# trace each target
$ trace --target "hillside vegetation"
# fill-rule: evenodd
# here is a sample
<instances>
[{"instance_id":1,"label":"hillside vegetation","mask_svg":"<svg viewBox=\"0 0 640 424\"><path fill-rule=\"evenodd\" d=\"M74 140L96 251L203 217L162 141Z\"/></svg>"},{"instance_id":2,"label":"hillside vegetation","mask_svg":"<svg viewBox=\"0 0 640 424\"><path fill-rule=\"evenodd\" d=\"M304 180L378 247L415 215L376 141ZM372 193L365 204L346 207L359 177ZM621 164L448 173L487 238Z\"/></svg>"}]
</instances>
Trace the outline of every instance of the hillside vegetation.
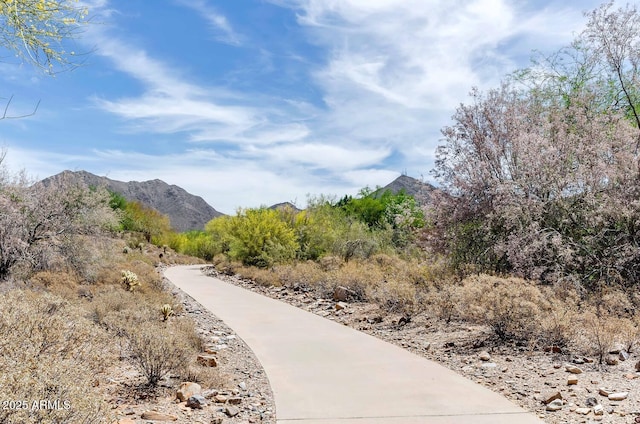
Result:
<instances>
[{"instance_id":1,"label":"hillside vegetation","mask_svg":"<svg viewBox=\"0 0 640 424\"><path fill-rule=\"evenodd\" d=\"M103 422L110 414L95 378L111 364L126 361L139 372L139 384L150 389L173 374L207 379L189 359L201 348L192 323L180 317L153 266L184 261L186 255L213 263L220 272L240 275L264 285L282 286L356 302L373 302L387 312L401 314L408 319L421 312L438 318L443 326L451 322L481 324L491 331L493 342L594 357L603 365L613 347L631 352L638 340L640 297L640 129L640 14L632 7L616 9L609 2L589 14L589 23L572 45L505 79L500 87L484 92L472 90L470 103L461 105L444 131L434 172L440 186L423 205L405 192L364 189L355 197L312 197L302 212L290 207L241 209L234 215L213 218L202 231L178 233L171 229L168 218L151 208L100 187L90 187L60 178L51 184L33 184L23 176L0 171L0 324L4 337L0 344L0 387L5 399L68 399L74 408L14 411L0 410L0 423L75 422Z\"/></svg>"}]
</instances>

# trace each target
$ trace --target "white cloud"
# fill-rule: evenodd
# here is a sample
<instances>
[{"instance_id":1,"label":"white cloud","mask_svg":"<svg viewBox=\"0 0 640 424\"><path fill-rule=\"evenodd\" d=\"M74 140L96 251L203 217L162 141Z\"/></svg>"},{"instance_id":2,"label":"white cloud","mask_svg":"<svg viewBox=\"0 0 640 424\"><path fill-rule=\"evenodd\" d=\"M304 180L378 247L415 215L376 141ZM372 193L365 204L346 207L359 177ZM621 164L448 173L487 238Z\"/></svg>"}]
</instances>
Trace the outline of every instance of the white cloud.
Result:
<instances>
[{"instance_id":1,"label":"white cloud","mask_svg":"<svg viewBox=\"0 0 640 424\"><path fill-rule=\"evenodd\" d=\"M199 13L209 24L213 30L217 40L232 45L241 45L242 36L235 31L227 18L218 12L204 0L178 0L178 3Z\"/></svg>"}]
</instances>

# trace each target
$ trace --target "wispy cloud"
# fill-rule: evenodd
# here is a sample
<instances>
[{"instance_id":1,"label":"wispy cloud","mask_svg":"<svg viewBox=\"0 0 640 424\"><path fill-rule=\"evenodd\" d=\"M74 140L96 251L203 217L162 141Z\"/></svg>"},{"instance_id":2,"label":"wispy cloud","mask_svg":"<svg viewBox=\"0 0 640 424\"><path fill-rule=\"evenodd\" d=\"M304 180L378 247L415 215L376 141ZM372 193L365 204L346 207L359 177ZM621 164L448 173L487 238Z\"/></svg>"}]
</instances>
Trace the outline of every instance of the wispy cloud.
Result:
<instances>
[{"instance_id":1,"label":"wispy cloud","mask_svg":"<svg viewBox=\"0 0 640 424\"><path fill-rule=\"evenodd\" d=\"M242 44L243 37L235 31L227 18L204 0L177 0L178 3L195 11L203 17L208 23L214 34L216 40L232 45L238 46Z\"/></svg>"}]
</instances>

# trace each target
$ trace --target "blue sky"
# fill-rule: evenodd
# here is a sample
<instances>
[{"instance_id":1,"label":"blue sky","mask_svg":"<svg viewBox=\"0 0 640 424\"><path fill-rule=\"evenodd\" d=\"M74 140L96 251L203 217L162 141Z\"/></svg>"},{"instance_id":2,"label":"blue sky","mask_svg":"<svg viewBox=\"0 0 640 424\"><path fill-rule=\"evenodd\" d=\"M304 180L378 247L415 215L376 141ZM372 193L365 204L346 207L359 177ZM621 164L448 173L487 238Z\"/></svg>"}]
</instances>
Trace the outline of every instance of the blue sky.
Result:
<instances>
[{"instance_id":1,"label":"blue sky","mask_svg":"<svg viewBox=\"0 0 640 424\"><path fill-rule=\"evenodd\" d=\"M7 149L6 164L13 170L24 169L35 178L43 178L67 169L87 171L122 181L160 179L199 195L221 212L233 213L237 207L251 207L289 201L304 207L308 194L355 194L363 186L385 185L402 173L429 181L434 151L440 140L440 131L472 87L491 88L508 72L527 65L533 49L550 53L567 44L584 25L583 10L595 8L600 1L446 0L86 0L93 21L73 44L79 53L88 52L79 68L50 77L29 65L11 59L10 53L0 53L0 97L14 96L8 112L14 115L29 113L39 101L37 113L32 117L0 121L0 146Z\"/></svg>"}]
</instances>

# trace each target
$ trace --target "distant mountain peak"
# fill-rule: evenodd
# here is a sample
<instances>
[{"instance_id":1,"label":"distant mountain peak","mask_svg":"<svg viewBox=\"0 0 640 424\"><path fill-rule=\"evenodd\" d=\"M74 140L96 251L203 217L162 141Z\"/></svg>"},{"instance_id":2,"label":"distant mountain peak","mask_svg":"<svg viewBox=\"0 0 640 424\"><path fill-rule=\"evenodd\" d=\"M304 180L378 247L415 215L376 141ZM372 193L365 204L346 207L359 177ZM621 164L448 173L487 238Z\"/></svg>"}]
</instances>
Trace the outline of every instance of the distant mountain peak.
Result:
<instances>
[{"instance_id":1,"label":"distant mountain peak","mask_svg":"<svg viewBox=\"0 0 640 424\"><path fill-rule=\"evenodd\" d=\"M406 175L402 175L378 191L383 192L388 190L395 194L403 190L407 194L413 196L416 200L418 204L425 205L429 203L431 199L431 194L436 188L430 184Z\"/></svg>"},{"instance_id":2,"label":"distant mountain peak","mask_svg":"<svg viewBox=\"0 0 640 424\"><path fill-rule=\"evenodd\" d=\"M177 185L170 185L159 179L140 182L136 181L124 182L110 179L106 177L101 177L86 171L72 171L66 170L61 173L45 179L43 183L63 177L76 179L89 186L104 187L113 192L119 193L129 201L136 201L148 206L169 217L172 227L177 231L202 230L207 222L214 218L223 214L216 210L200 197L189 193Z\"/></svg>"}]
</instances>

